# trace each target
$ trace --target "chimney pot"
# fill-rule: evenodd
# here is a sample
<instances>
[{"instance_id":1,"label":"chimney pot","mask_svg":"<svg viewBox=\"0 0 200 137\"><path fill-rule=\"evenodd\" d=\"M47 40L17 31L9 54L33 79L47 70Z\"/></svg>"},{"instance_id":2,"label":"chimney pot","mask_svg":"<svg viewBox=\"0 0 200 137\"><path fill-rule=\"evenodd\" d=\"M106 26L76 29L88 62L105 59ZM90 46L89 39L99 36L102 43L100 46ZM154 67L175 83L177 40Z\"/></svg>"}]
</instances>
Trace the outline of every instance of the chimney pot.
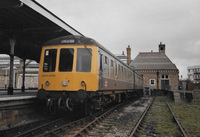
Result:
<instances>
[{"instance_id":1,"label":"chimney pot","mask_svg":"<svg viewBox=\"0 0 200 137\"><path fill-rule=\"evenodd\" d=\"M130 45L128 45L127 52L127 63L129 66L131 59L131 50Z\"/></svg>"},{"instance_id":2,"label":"chimney pot","mask_svg":"<svg viewBox=\"0 0 200 137\"><path fill-rule=\"evenodd\" d=\"M164 53L165 55L165 44L162 44L162 42L160 42L159 47L159 51L160 53Z\"/></svg>"}]
</instances>

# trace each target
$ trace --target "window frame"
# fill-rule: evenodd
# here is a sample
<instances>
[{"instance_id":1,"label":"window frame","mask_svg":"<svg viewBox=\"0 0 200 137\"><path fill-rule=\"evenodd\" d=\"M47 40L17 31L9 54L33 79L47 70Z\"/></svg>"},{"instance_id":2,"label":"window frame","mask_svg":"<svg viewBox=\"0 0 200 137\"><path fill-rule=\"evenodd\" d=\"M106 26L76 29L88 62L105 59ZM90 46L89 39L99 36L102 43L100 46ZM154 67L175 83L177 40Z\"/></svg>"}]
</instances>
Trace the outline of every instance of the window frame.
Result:
<instances>
[{"instance_id":1,"label":"window frame","mask_svg":"<svg viewBox=\"0 0 200 137\"><path fill-rule=\"evenodd\" d=\"M166 75L162 75L162 79L167 79L165 80L169 79L169 75L165 74Z\"/></svg>"},{"instance_id":2,"label":"window frame","mask_svg":"<svg viewBox=\"0 0 200 137\"><path fill-rule=\"evenodd\" d=\"M157 85L156 84L156 80L154 79L150 79L149 82L151 86ZM153 85L152 83L153 80Z\"/></svg>"},{"instance_id":3,"label":"window frame","mask_svg":"<svg viewBox=\"0 0 200 137\"><path fill-rule=\"evenodd\" d=\"M87 72L91 72L92 68L92 52L93 52L92 48L77 48L76 55L76 72ZM83 49L87 50L87 51L89 54L87 54L87 56L90 54L90 63L89 61L90 68L88 70L90 71L83 71L83 69L84 68L81 68L82 70L79 70L80 68L78 68L78 63L80 62L78 62L80 59L80 57L78 57L82 54L78 53L80 49L81 50L85 50ZM81 66L82 65L81 67L84 67L83 66L84 63L81 62ZM82 57L81 57L81 59L85 59ZM86 56L86 54L84 55Z\"/></svg>"},{"instance_id":4,"label":"window frame","mask_svg":"<svg viewBox=\"0 0 200 137\"><path fill-rule=\"evenodd\" d=\"M60 51L59 60L58 71L61 72L72 72L73 70L74 61L75 49L73 48L61 48ZM61 62L61 50L69 50L72 49L73 50L73 54L72 61L71 70L60 70Z\"/></svg>"},{"instance_id":5,"label":"window frame","mask_svg":"<svg viewBox=\"0 0 200 137\"><path fill-rule=\"evenodd\" d=\"M43 62L43 68L42 69L44 73L49 72L55 72L56 70L57 58L58 52L57 54L58 50L56 48L54 49L45 49L44 53ZM55 51L55 57L53 62L49 63L50 62L49 60L51 58L48 57L47 59L46 56L47 58L47 53L49 57L50 56L50 51L54 51L53 50ZM49 65L50 67L50 65L54 64L53 70L50 70ZM45 69L45 64L45 62L48 66L46 66L47 67L49 68L47 68L48 70L47 71L43 70ZM44 60L48 59L47 61ZM48 50L48 53L47 52Z\"/></svg>"}]
</instances>

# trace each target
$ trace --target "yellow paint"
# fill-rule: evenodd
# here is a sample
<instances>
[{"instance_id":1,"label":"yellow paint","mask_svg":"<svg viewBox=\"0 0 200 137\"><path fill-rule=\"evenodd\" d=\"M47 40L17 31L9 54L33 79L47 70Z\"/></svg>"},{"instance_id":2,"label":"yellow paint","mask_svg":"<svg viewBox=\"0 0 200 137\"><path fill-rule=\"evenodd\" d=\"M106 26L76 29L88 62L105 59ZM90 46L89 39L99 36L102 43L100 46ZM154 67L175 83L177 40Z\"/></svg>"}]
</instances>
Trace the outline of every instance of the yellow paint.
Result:
<instances>
[{"instance_id":1,"label":"yellow paint","mask_svg":"<svg viewBox=\"0 0 200 137\"><path fill-rule=\"evenodd\" d=\"M41 89L43 84L43 88L46 90L53 91L77 91L80 89L84 89L85 91L85 86L81 86L81 81L85 81L86 85L86 90L88 91L94 91L98 90L99 77L98 64L98 47L95 45L56 45L54 46L44 46L41 53L40 65L39 76L39 89ZM88 48L92 49L92 55L91 72L76 72L77 49L77 48ZM62 49L63 48L73 48L74 50L73 68L72 72L59 72L58 69L59 65L60 49ZM44 53L46 49L57 49L57 53L56 66L55 72L43 72ZM68 85L66 86L62 86L62 82L63 80L67 80L68 81ZM48 80L50 84L49 86L45 85L46 80L47 82Z\"/></svg>"}]
</instances>

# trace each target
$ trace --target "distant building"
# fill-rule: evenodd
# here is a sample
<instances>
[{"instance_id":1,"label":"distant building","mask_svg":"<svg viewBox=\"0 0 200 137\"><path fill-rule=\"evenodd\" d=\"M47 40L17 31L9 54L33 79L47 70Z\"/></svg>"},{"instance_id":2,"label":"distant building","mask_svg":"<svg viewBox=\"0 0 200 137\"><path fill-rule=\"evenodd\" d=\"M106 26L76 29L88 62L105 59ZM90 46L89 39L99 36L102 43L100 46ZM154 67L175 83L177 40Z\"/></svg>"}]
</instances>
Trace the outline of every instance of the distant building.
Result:
<instances>
[{"instance_id":1,"label":"distant building","mask_svg":"<svg viewBox=\"0 0 200 137\"><path fill-rule=\"evenodd\" d=\"M174 90L178 90L178 77L179 71L176 66L176 65L172 63L170 59L166 56L165 51L165 44L160 43L159 46L159 52L152 52L154 51L148 52L140 52L136 57L130 64L131 67L135 69L136 72L143 75L143 86L144 88L157 89L163 89Z\"/></svg>"},{"instance_id":2,"label":"distant building","mask_svg":"<svg viewBox=\"0 0 200 137\"><path fill-rule=\"evenodd\" d=\"M123 50L122 54L118 54L116 55L120 60L126 64L128 64L129 65L131 61L131 49L129 44L127 50L127 54L126 56Z\"/></svg>"},{"instance_id":3,"label":"distant building","mask_svg":"<svg viewBox=\"0 0 200 137\"><path fill-rule=\"evenodd\" d=\"M200 65L195 65L197 66L191 66L187 67L188 76L188 80L189 80L193 83L200 83Z\"/></svg>"},{"instance_id":4,"label":"distant building","mask_svg":"<svg viewBox=\"0 0 200 137\"><path fill-rule=\"evenodd\" d=\"M122 54L116 54L116 55L123 63L127 64L127 57L124 52L123 50Z\"/></svg>"},{"instance_id":5,"label":"distant building","mask_svg":"<svg viewBox=\"0 0 200 137\"><path fill-rule=\"evenodd\" d=\"M38 86L38 78L39 64L34 61L28 60L26 61L25 78L25 88L37 88ZM10 57L6 55L0 55L0 88L8 88L9 83L9 79L10 61ZM14 58L14 73L13 78L14 76L13 83L13 88L21 88L22 84L22 73L23 61L19 59L21 58L15 57Z\"/></svg>"}]
</instances>

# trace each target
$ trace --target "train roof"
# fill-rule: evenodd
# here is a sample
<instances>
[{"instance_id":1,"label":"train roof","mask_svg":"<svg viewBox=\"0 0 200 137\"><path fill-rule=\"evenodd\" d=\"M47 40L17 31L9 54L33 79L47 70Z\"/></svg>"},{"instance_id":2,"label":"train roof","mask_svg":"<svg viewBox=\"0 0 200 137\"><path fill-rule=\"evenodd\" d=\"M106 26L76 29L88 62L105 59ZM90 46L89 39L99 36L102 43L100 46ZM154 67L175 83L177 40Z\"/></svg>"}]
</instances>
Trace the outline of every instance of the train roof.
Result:
<instances>
[{"instance_id":1,"label":"train roof","mask_svg":"<svg viewBox=\"0 0 200 137\"><path fill-rule=\"evenodd\" d=\"M94 40L90 38L83 36L74 35L70 35L68 36L64 36L53 39L48 41L44 44L45 46L50 45L66 44L74 44L81 45L79 44L92 45L99 45L98 42L97 42Z\"/></svg>"},{"instance_id":2,"label":"train roof","mask_svg":"<svg viewBox=\"0 0 200 137\"><path fill-rule=\"evenodd\" d=\"M128 65L123 62L117 57L103 46L100 44L95 40L91 38L83 36L74 35L70 35L68 36L64 36L60 37L47 41L44 45L44 46L55 45L59 45L57 44L62 45L62 44L64 45L68 44L79 45L96 45L103 50L113 57L117 60L122 64L126 66L127 67L132 70L139 75L141 75L136 72Z\"/></svg>"}]
</instances>

